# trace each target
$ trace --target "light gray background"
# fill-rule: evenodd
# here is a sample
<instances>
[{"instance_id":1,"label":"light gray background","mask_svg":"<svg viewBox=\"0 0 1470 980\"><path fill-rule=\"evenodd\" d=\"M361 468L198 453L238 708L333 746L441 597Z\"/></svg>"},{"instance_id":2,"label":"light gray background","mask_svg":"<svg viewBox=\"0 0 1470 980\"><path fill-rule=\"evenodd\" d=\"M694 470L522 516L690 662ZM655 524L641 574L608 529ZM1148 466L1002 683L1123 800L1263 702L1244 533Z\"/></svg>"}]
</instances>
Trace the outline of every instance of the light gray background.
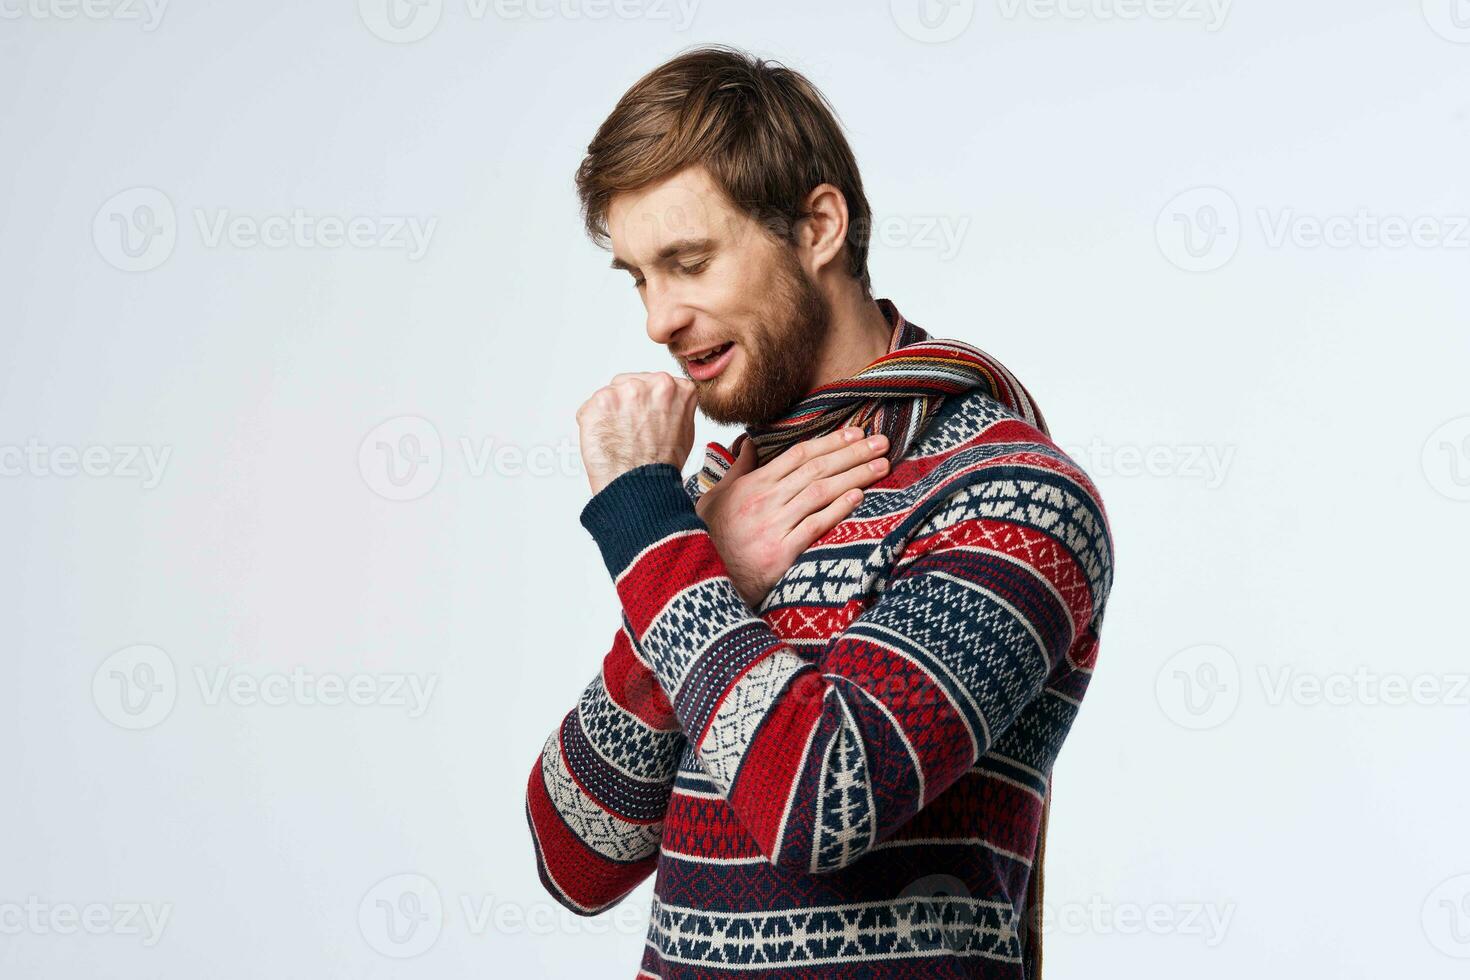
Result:
<instances>
[{"instance_id":1,"label":"light gray background","mask_svg":"<svg viewBox=\"0 0 1470 980\"><path fill-rule=\"evenodd\" d=\"M1461 0L1129 5L1129 0L932 3L922 20L915 2L502 3L429 0L392 21L378 2L137 5L0 0L0 664L0 975L7 977L632 977L642 948L650 882L601 919L574 919L539 889L522 809L525 781L544 740L597 669L617 620L613 593L577 514L589 491L575 458L574 409L615 371L673 367L646 337L638 295L581 234L570 177L595 127L636 77L692 43L731 42L804 70L840 110L880 225L871 260L875 290L932 333L975 343L1006 362L1035 393L1055 434L1100 485L1116 537L1117 579L1095 680L1058 766L1047 884L1049 977L1458 978L1470 958L1470 846L1466 839L1465 551L1470 542L1470 396L1466 387L1469 247L1470 5ZM319 704L325 675L357 686L359 703ZM387 913L418 900L418 928L386 932ZM392 686L410 675L431 687L417 706ZM298 210L307 230L257 242ZM360 244L335 244L331 226L356 220ZM417 251L394 228L415 222L428 239ZM128 906L169 916L158 936ZM295 667L313 676L300 689L274 689Z\"/></svg>"}]
</instances>

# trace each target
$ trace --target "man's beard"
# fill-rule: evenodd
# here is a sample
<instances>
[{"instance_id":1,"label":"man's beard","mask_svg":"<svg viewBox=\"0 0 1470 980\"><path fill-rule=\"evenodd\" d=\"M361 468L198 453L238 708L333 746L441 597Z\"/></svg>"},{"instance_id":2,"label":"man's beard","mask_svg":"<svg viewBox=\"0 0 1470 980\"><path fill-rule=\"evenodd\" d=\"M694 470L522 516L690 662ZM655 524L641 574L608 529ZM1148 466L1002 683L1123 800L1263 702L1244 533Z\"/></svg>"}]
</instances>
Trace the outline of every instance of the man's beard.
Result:
<instances>
[{"instance_id":1,"label":"man's beard","mask_svg":"<svg viewBox=\"0 0 1470 980\"><path fill-rule=\"evenodd\" d=\"M789 250L778 247L778 269L770 285L769 299L761 312L751 334L738 340L745 366L738 384L731 389L727 371L709 381L695 381L698 406L708 418L717 424L764 425L781 418L794 403L811 390L817 358L830 331L831 315L824 299ZM723 384L728 390L716 388Z\"/></svg>"}]
</instances>

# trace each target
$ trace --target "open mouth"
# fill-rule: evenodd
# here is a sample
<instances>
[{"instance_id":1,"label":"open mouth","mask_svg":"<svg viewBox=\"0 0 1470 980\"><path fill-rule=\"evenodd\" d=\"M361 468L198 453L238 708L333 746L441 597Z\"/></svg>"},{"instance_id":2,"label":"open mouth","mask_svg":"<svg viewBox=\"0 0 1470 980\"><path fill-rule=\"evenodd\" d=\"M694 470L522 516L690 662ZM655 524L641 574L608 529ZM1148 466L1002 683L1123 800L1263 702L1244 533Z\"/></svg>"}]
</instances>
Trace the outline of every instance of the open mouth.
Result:
<instances>
[{"instance_id":1,"label":"open mouth","mask_svg":"<svg viewBox=\"0 0 1470 980\"><path fill-rule=\"evenodd\" d=\"M734 357L734 341L713 347L695 356L685 356L685 371L691 380L698 382L710 381L722 373Z\"/></svg>"},{"instance_id":2,"label":"open mouth","mask_svg":"<svg viewBox=\"0 0 1470 980\"><path fill-rule=\"evenodd\" d=\"M688 362L692 364L704 365L711 364L721 356L734 342L727 342L717 347L712 348L702 356L687 358Z\"/></svg>"}]
</instances>

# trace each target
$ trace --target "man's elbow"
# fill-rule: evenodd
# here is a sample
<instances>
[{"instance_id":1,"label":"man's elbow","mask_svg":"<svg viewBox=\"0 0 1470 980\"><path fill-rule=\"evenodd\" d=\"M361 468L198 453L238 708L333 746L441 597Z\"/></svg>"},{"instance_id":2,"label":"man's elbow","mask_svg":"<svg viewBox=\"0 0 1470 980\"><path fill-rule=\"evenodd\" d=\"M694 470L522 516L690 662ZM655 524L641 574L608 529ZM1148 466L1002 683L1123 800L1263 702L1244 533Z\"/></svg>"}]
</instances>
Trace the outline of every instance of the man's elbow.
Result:
<instances>
[{"instance_id":1,"label":"man's elbow","mask_svg":"<svg viewBox=\"0 0 1470 980\"><path fill-rule=\"evenodd\" d=\"M593 917L619 904L627 893L620 894L593 906L584 905L575 901L561 891L547 875L544 868L538 864L538 872L543 888L556 903L579 917Z\"/></svg>"}]
</instances>

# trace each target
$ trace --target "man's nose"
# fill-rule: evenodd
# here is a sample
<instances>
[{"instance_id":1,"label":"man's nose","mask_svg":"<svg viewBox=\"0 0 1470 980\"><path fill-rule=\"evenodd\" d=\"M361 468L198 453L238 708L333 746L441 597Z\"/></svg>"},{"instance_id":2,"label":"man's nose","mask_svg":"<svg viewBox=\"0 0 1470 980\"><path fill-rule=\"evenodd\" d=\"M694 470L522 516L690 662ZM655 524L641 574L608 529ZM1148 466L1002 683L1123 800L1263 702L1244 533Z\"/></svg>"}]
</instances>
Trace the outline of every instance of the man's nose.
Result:
<instances>
[{"instance_id":1,"label":"man's nose","mask_svg":"<svg viewBox=\"0 0 1470 980\"><path fill-rule=\"evenodd\" d=\"M646 290L645 297L647 304L647 334L654 342L663 345L668 345L679 331L688 326L692 319L692 313L688 307L679 301L677 297L664 290L654 290L651 286Z\"/></svg>"}]
</instances>

